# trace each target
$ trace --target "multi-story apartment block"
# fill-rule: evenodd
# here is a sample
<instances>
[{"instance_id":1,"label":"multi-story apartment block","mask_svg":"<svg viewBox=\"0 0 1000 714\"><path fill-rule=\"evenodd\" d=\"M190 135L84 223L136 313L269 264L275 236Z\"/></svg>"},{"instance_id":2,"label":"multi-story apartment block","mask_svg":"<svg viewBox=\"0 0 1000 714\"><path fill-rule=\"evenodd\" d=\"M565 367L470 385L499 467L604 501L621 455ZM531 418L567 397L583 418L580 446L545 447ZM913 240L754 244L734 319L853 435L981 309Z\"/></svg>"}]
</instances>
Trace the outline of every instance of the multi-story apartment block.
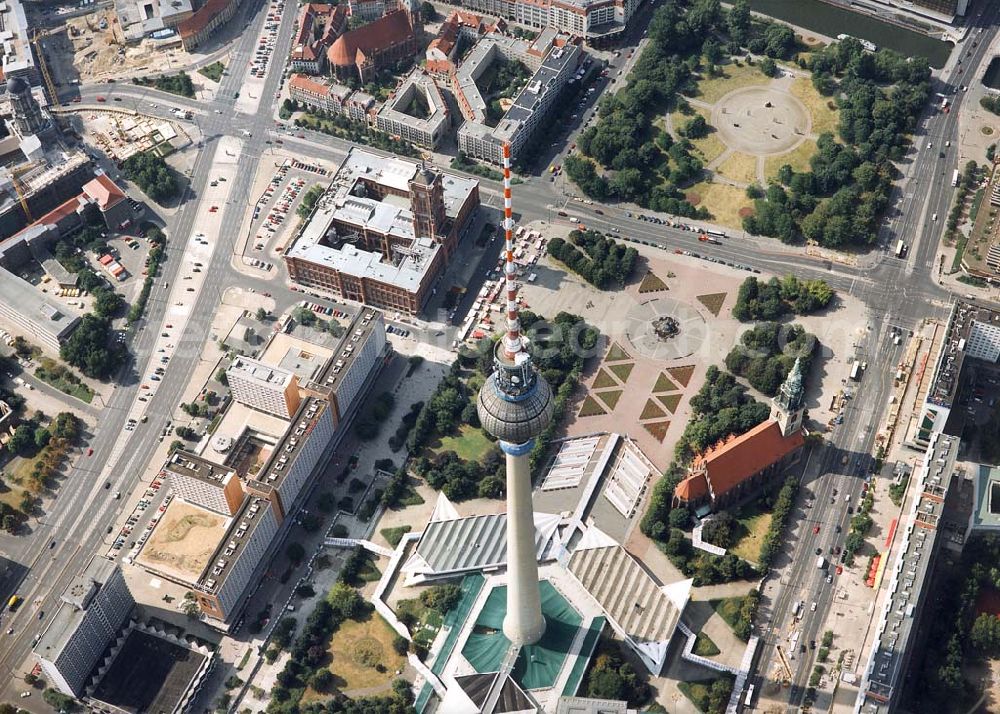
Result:
<instances>
[{"instance_id":1,"label":"multi-story apartment block","mask_svg":"<svg viewBox=\"0 0 1000 714\"><path fill-rule=\"evenodd\" d=\"M289 81L289 89L291 98L305 105L327 112L344 116L353 121L370 125L374 123L374 117L382 105L371 95L339 84L322 82L300 74L293 74Z\"/></svg>"},{"instance_id":2,"label":"multi-story apartment block","mask_svg":"<svg viewBox=\"0 0 1000 714\"><path fill-rule=\"evenodd\" d=\"M229 623L238 618L257 579L280 544L312 484L325 455L331 454L349 427L364 391L372 385L388 350L382 313L368 308L354 319L335 348L294 335L295 323L289 317L271 337L256 361L240 358L228 374L234 397L219 423L210 446L202 447L206 454L175 451L162 469L177 497L162 516L161 524L177 518L197 517L204 557L177 559L154 531L145 550L134 561L154 574L193 589L202 612L214 623ZM282 405L298 405L287 416ZM187 509L173 516L174 508Z\"/></svg>"},{"instance_id":3,"label":"multi-story apartment block","mask_svg":"<svg viewBox=\"0 0 1000 714\"><path fill-rule=\"evenodd\" d=\"M177 29L184 49L189 52L204 44L212 35L232 18L240 4L240 0L207 0L198 10L177 25Z\"/></svg>"},{"instance_id":4,"label":"multi-story apartment block","mask_svg":"<svg viewBox=\"0 0 1000 714\"><path fill-rule=\"evenodd\" d=\"M444 98L434 79L420 70L414 70L397 88L394 93L382 106L376 114L376 128L383 132L420 146L433 149L437 147L450 125L450 114Z\"/></svg>"},{"instance_id":5,"label":"multi-story apartment block","mask_svg":"<svg viewBox=\"0 0 1000 714\"><path fill-rule=\"evenodd\" d=\"M25 10L21 0L5 0L0 6L0 27L2 27L3 41L0 47L0 88L5 87L6 82L17 76L37 84L39 80L39 73L31 46L31 35L33 31L27 22Z\"/></svg>"},{"instance_id":6,"label":"multi-story apartment block","mask_svg":"<svg viewBox=\"0 0 1000 714\"><path fill-rule=\"evenodd\" d=\"M91 673L108 646L116 637L129 617L135 603L121 572L115 563L99 557L91 561L81 576L75 579L63 594L59 606L34 650L47 681L68 696L79 697L83 693Z\"/></svg>"},{"instance_id":7,"label":"multi-story apartment block","mask_svg":"<svg viewBox=\"0 0 1000 714\"><path fill-rule=\"evenodd\" d=\"M233 525L217 547L208 566L196 585L195 594L200 607L205 614L225 622L240 606L251 577L258 568L278 529L279 521L269 501L264 498L253 497L247 499L233 520Z\"/></svg>"},{"instance_id":8,"label":"multi-story apartment block","mask_svg":"<svg viewBox=\"0 0 1000 714\"><path fill-rule=\"evenodd\" d=\"M479 202L477 181L434 171L403 159L382 157L354 148L339 170L330 189L318 200L316 209L284 255L291 279L297 282L326 290L353 301L414 314L421 310L445 264L450 259ZM389 195L409 200L410 209L402 208L398 200L385 200Z\"/></svg>"},{"instance_id":9,"label":"multi-story apartment block","mask_svg":"<svg viewBox=\"0 0 1000 714\"><path fill-rule=\"evenodd\" d=\"M479 15L455 9L442 23L436 36L429 44L425 54L425 66L428 72L440 75L447 76L457 69L456 56L462 41L474 45L482 36L504 31L508 25L501 19L491 23Z\"/></svg>"},{"instance_id":10,"label":"multi-story apartment block","mask_svg":"<svg viewBox=\"0 0 1000 714\"><path fill-rule=\"evenodd\" d=\"M177 450L171 454L163 468L169 478L170 484L176 496L188 502L221 514L233 515L239 511L245 499L245 494L240 480L235 470L221 466L192 453L181 450Z\"/></svg>"},{"instance_id":11,"label":"multi-story apartment block","mask_svg":"<svg viewBox=\"0 0 1000 714\"><path fill-rule=\"evenodd\" d=\"M466 121L458 131L458 147L467 155L497 164L502 164L504 143L510 143L512 158L516 160L551 112L563 90L576 71L583 57L580 47L571 43L569 37L547 28L531 43L504 37L487 36L476 46L452 77L452 88ZM477 80L493 62L512 59L522 61L535 73L496 126L490 126L487 119L486 103L479 90Z\"/></svg>"},{"instance_id":12,"label":"multi-story apartment block","mask_svg":"<svg viewBox=\"0 0 1000 714\"><path fill-rule=\"evenodd\" d=\"M516 23L538 29L549 28L583 37L590 41L595 41L622 33L640 4L640 0L463 0L462 4L465 9L494 15Z\"/></svg>"},{"instance_id":13,"label":"multi-story apartment block","mask_svg":"<svg viewBox=\"0 0 1000 714\"><path fill-rule=\"evenodd\" d=\"M238 357L227 370L227 380L234 399L255 409L284 418L291 418L298 408L301 401L299 394L298 381L296 374L249 358Z\"/></svg>"},{"instance_id":14,"label":"multi-story apartment block","mask_svg":"<svg viewBox=\"0 0 1000 714\"><path fill-rule=\"evenodd\" d=\"M387 7L394 7L398 4L390 0L389 4L384 0L348 0L347 6L349 9L350 17L365 23L371 22L381 17L386 13Z\"/></svg>"}]
</instances>

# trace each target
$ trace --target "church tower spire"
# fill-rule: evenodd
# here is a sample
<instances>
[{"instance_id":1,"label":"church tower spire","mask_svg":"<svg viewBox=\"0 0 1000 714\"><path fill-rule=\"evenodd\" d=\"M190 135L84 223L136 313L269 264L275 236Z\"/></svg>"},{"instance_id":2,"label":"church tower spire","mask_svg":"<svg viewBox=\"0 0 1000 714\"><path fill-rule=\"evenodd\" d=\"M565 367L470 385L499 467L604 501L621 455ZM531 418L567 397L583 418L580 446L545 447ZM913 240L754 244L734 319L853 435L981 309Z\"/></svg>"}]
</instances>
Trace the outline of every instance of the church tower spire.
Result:
<instances>
[{"instance_id":1,"label":"church tower spire","mask_svg":"<svg viewBox=\"0 0 1000 714\"><path fill-rule=\"evenodd\" d=\"M786 379L780 387L777 395L773 398L771 416L779 425L783 436L787 436L801 429L804 409L804 391L801 359L797 358Z\"/></svg>"}]
</instances>

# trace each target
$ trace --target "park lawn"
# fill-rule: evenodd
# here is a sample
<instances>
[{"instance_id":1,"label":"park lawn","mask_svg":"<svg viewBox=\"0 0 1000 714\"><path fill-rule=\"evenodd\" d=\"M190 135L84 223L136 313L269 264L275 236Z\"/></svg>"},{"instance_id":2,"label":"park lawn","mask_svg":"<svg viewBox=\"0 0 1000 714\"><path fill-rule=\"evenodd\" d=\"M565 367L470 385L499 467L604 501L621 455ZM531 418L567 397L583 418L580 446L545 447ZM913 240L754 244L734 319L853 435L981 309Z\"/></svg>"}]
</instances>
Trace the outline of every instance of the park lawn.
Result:
<instances>
[{"instance_id":1,"label":"park lawn","mask_svg":"<svg viewBox=\"0 0 1000 714\"><path fill-rule=\"evenodd\" d=\"M34 376L63 393L89 404L93 401L94 393L84 382L73 383L67 379L54 379L43 376L36 372Z\"/></svg>"},{"instance_id":2,"label":"park lawn","mask_svg":"<svg viewBox=\"0 0 1000 714\"><path fill-rule=\"evenodd\" d=\"M392 644L395 633L379 615L373 613L363 621L348 620L342 623L332 637L328 650L333 660L328 667L338 680L337 687L342 690L365 689L390 686L395 676L395 671L405 669L406 659L394 650ZM380 662L384 667L382 672L364 662Z\"/></svg>"},{"instance_id":3,"label":"park lawn","mask_svg":"<svg viewBox=\"0 0 1000 714\"><path fill-rule=\"evenodd\" d=\"M7 474L4 479L8 486L16 487L16 484L23 484L27 483L34 469L35 463L43 458L45 452L48 447L45 449L39 450L33 458L17 457L11 462L6 469Z\"/></svg>"},{"instance_id":4,"label":"park lawn","mask_svg":"<svg viewBox=\"0 0 1000 714\"><path fill-rule=\"evenodd\" d=\"M700 712L707 712L709 703L709 694L712 686L717 679L734 679L729 675L713 679L704 681L688 682L678 682L678 688L694 705Z\"/></svg>"},{"instance_id":5,"label":"park lawn","mask_svg":"<svg viewBox=\"0 0 1000 714\"><path fill-rule=\"evenodd\" d=\"M829 104L833 99L821 96L808 78L801 77L794 80L790 89L791 94L800 100L806 107L810 114L812 123L811 132L817 135L827 132L832 132L836 137L839 118L838 110L829 108Z\"/></svg>"},{"instance_id":6,"label":"park lawn","mask_svg":"<svg viewBox=\"0 0 1000 714\"><path fill-rule=\"evenodd\" d=\"M725 622L731 627L735 627L739 620L739 615L744 599L741 595L740 596L711 600L709 603Z\"/></svg>"},{"instance_id":7,"label":"park lawn","mask_svg":"<svg viewBox=\"0 0 1000 714\"><path fill-rule=\"evenodd\" d=\"M443 618L437 611L430 609L423 605L419 598L401 600L397 604L397 613L411 612L417 624L411 630L415 642L429 645L435 638L443 623Z\"/></svg>"},{"instance_id":8,"label":"park lawn","mask_svg":"<svg viewBox=\"0 0 1000 714\"><path fill-rule=\"evenodd\" d=\"M691 142L697 153L700 154L703 164L707 165L723 154L728 147L718 136L714 129L709 134L701 138Z\"/></svg>"},{"instance_id":9,"label":"park lawn","mask_svg":"<svg viewBox=\"0 0 1000 714\"><path fill-rule=\"evenodd\" d=\"M5 481L5 488L0 494L0 501L6 504L12 508L19 511L23 492L27 490L19 485L10 481Z\"/></svg>"},{"instance_id":10,"label":"park lawn","mask_svg":"<svg viewBox=\"0 0 1000 714\"><path fill-rule=\"evenodd\" d=\"M221 61L217 61L198 70L199 73L211 80L215 82L219 82L223 74L225 67Z\"/></svg>"},{"instance_id":11,"label":"park lawn","mask_svg":"<svg viewBox=\"0 0 1000 714\"><path fill-rule=\"evenodd\" d=\"M702 182L686 189L685 193L692 192L697 194L700 198L699 206L703 206L713 215L713 222L727 226L742 231L742 218L738 212L743 208L752 208L752 200L747 197L744 189L726 184Z\"/></svg>"},{"instance_id":12,"label":"park lawn","mask_svg":"<svg viewBox=\"0 0 1000 714\"><path fill-rule=\"evenodd\" d=\"M709 104L714 104L731 91L748 86L768 84L772 79L764 75L757 66L750 66L743 63L739 66L733 63L720 66L723 74L717 77L705 78L698 82L696 93L693 97Z\"/></svg>"},{"instance_id":13,"label":"park lawn","mask_svg":"<svg viewBox=\"0 0 1000 714\"><path fill-rule=\"evenodd\" d=\"M382 535L392 548L395 548L406 534L411 531L411 525L402 525L399 526L381 529L380 534Z\"/></svg>"},{"instance_id":14,"label":"park lawn","mask_svg":"<svg viewBox=\"0 0 1000 714\"><path fill-rule=\"evenodd\" d=\"M757 174L757 156L739 152L734 152L713 170L715 172L731 180L747 184L758 183Z\"/></svg>"},{"instance_id":15,"label":"park lawn","mask_svg":"<svg viewBox=\"0 0 1000 714\"><path fill-rule=\"evenodd\" d=\"M678 109L670 113L670 124L673 130L673 135L679 138L679 129L689 120L699 113L705 120L710 122L711 116L711 111L707 108L698 106L690 105L692 112L688 115Z\"/></svg>"},{"instance_id":16,"label":"park lawn","mask_svg":"<svg viewBox=\"0 0 1000 714\"><path fill-rule=\"evenodd\" d=\"M752 563L759 562L761 547L772 520L772 514L768 512L763 512L757 509L756 504L747 504L736 517L742 528L744 535L729 551L739 557Z\"/></svg>"},{"instance_id":17,"label":"park lawn","mask_svg":"<svg viewBox=\"0 0 1000 714\"><path fill-rule=\"evenodd\" d=\"M695 655L706 657L711 657L720 654L720 650L716 644L711 639L708 635L702 632L697 635L693 651Z\"/></svg>"},{"instance_id":18,"label":"park lawn","mask_svg":"<svg viewBox=\"0 0 1000 714\"><path fill-rule=\"evenodd\" d=\"M811 139L807 139L793 149L780 155L767 156L764 171L767 180L771 181L775 179L780 168L785 164L789 164L795 172L808 172L811 167L809 161L817 150L816 142Z\"/></svg>"},{"instance_id":19,"label":"park lawn","mask_svg":"<svg viewBox=\"0 0 1000 714\"><path fill-rule=\"evenodd\" d=\"M479 461L492 448L493 444L487 437L482 429L473 427L469 425L461 425L458 436L448 436L440 438L437 445L430 450L437 456L447 451L454 451L462 459L468 461Z\"/></svg>"}]
</instances>

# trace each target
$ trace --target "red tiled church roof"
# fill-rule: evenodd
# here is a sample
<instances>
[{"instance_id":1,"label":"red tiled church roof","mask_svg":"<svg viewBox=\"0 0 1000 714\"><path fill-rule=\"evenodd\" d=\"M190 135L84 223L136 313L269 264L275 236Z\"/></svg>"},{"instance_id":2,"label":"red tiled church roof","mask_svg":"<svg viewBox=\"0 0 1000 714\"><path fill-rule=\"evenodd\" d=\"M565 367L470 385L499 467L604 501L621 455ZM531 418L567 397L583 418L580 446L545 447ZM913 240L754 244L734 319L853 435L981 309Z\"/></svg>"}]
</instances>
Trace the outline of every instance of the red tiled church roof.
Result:
<instances>
[{"instance_id":1,"label":"red tiled church roof","mask_svg":"<svg viewBox=\"0 0 1000 714\"><path fill-rule=\"evenodd\" d=\"M328 59L332 65L343 67L357 64L359 55L375 54L413 36L413 30L408 12L398 10L389 13L375 21L340 36L328 50Z\"/></svg>"},{"instance_id":2,"label":"red tiled church roof","mask_svg":"<svg viewBox=\"0 0 1000 714\"><path fill-rule=\"evenodd\" d=\"M718 498L739 485L742 481L755 475L776 463L803 445L804 437L800 429L787 436L783 436L778 421L767 420L741 435L732 437L710 448L696 457L691 466L690 474L675 490L675 495L678 499L688 501L695 500L707 494L710 483L713 496Z\"/></svg>"}]
</instances>

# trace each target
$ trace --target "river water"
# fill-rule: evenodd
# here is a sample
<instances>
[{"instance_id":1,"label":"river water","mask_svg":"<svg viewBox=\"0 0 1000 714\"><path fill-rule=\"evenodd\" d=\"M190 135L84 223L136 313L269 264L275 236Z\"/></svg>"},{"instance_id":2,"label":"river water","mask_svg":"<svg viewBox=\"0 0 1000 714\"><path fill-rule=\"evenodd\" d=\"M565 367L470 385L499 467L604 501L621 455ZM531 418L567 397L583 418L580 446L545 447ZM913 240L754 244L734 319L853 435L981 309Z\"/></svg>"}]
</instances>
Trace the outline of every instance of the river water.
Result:
<instances>
[{"instance_id":1,"label":"river water","mask_svg":"<svg viewBox=\"0 0 1000 714\"><path fill-rule=\"evenodd\" d=\"M854 12L816 0L750 0L750 5L753 10L800 27L834 38L842 33L870 41L881 47L892 49L906 56L925 56L933 68L940 68L946 62L953 45L904 28L877 20L870 16Z\"/></svg>"}]
</instances>

